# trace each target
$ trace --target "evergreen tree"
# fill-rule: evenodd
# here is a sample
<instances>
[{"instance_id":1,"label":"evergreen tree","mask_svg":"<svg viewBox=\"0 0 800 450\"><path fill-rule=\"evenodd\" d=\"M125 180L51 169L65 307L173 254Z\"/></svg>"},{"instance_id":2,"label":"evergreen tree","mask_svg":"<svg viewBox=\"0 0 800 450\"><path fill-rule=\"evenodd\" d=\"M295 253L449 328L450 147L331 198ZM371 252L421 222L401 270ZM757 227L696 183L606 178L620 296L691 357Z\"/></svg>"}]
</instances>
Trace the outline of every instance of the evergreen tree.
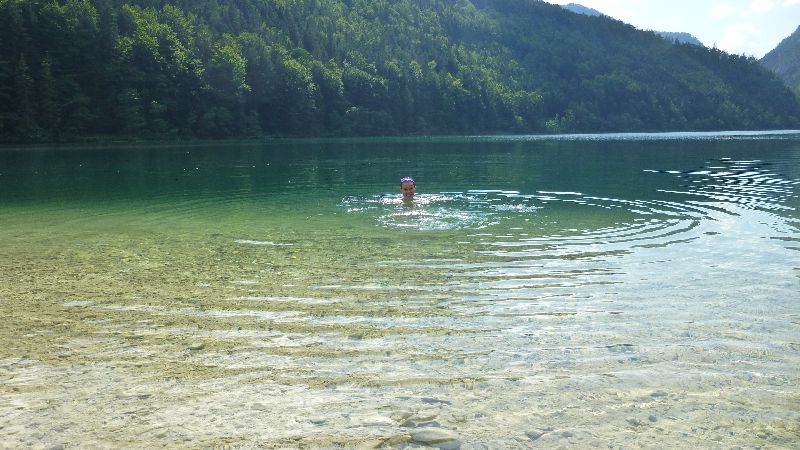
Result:
<instances>
[{"instance_id":1,"label":"evergreen tree","mask_svg":"<svg viewBox=\"0 0 800 450\"><path fill-rule=\"evenodd\" d=\"M31 140L36 140L41 138L41 130L35 119L34 102L34 82L23 54L19 58L14 77L14 89L13 102L16 106L16 110L12 117L13 136L20 138Z\"/></svg>"},{"instance_id":2,"label":"evergreen tree","mask_svg":"<svg viewBox=\"0 0 800 450\"><path fill-rule=\"evenodd\" d=\"M58 98L56 87L56 81L52 73L50 56L46 54L41 63L41 73L40 80L38 84L38 104L39 108L38 121L47 137L52 138L58 137L60 117Z\"/></svg>"},{"instance_id":3,"label":"evergreen tree","mask_svg":"<svg viewBox=\"0 0 800 450\"><path fill-rule=\"evenodd\" d=\"M117 101L117 116L120 121L119 128L123 135L129 138L139 136L143 131L145 127L144 110L141 98L137 90L129 87L119 94Z\"/></svg>"},{"instance_id":4,"label":"evergreen tree","mask_svg":"<svg viewBox=\"0 0 800 450\"><path fill-rule=\"evenodd\" d=\"M11 135L12 109L13 87L13 77L10 64L7 60L3 59L4 54L0 53L0 136ZM0 49L4 48L3 42L0 40Z\"/></svg>"}]
</instances>

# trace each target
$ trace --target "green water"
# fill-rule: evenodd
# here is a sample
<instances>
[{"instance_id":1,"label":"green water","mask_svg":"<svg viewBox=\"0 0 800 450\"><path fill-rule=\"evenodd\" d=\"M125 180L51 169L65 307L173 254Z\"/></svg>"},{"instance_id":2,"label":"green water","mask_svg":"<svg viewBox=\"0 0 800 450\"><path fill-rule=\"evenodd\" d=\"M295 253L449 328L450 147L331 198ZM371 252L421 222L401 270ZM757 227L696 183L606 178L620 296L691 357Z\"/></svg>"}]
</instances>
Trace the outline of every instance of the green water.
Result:
<instances>
[{"instance_id":1,"label":"green water","mask_svg":"<svg viewBox=\"0 0 800 450\"><path fill-rule=\"evenodd\" d=\"M355 447L523 448L528 447L794 447L800 433L800 133L750 133L276 141L187 145L0 149L0 434L4 447ZM399 201L399 177L414 175L419 191L413 208Z\"/></svg>"}]
</instances>

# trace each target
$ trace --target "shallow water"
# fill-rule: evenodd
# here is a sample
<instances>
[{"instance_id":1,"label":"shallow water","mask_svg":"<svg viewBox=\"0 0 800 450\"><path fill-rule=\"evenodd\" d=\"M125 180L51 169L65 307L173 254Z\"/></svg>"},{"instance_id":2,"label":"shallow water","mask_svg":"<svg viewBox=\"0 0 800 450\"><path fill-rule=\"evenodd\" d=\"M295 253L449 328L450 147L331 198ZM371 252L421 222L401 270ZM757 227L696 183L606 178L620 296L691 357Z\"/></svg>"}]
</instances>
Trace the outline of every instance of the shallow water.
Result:
<instances>
[{"instance_id":1,"label":"shallow water","mask_svg":"<svg viewBox=\"0 0 800 450\"><path fill-rule=\"evenodd\" d=\"M0 149L0 360L0 434L3 447L375 447L510 448L541 447L796 447L800 430L800 132L355 140L278 141L192 145ZM413 208L401 203L396 180L405 175L416 176L419 194Z\"/></svg>"}]
</instances>

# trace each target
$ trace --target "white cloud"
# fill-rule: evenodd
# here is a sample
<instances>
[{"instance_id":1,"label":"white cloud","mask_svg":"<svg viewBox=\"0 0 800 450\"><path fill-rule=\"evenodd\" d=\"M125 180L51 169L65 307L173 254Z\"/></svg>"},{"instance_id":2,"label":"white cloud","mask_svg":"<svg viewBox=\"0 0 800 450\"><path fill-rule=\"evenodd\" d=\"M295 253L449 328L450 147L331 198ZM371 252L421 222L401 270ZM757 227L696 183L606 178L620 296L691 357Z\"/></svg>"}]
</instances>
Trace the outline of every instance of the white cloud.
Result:
<instances>
[{"instance_id":1,"label":"white cloud","mask_svg":"<svg viewBox=\"0 0 800 450\"><path fill-rule=\"evenodd\" d=\"M800 5L800 0L785 0L782 2L782 6L784 7L788 7L798 5Z\"/></svg>"},{"instance_id":2,"label":"white cloud","mask_svg":"<svg viewBox=\"0 0 800 450\"><path fill-rule=\"evenodd\" d=\"M758 28L751 24L740 24L729 25L723 32L720 42L717 43L718 48L734 54L749 54L751 55L755 53L755 47L759 44L762 39L762 35Z\"/></svg>"},{"instance_id":3,"label":"white cloud","mask_svg":"<svg viewBox=\"0 0 800 450\"><path fill-rule=\"evenodd\" d=\"M773 0L753 0L750 4L751 9L758 13L763 13L767 12L771 10L776 6Z\"/></svg>"},{"instance_id":4,"label":"white cloud","mask_svg":"<svg viewBox=\"0 0 800 450\"><path fill-rule=\"evenodd\" d=\"M711 17L716 20L722 20L732 15L736 12L736 8L731 5L727 4L717 4L712 7L709 13Z\"/></svg>"},{"instance_id":5,"label":"white cloud","mask_svg":"<svg viewBox=\"0 0 800 450\"><path fill-rule=\"evenodd\" d=\"M614 9L609 11L608 15L624 22L628 23L632 23L636 22L639 16L635 11L627 9Z\"/></svg>"}]
</instances>

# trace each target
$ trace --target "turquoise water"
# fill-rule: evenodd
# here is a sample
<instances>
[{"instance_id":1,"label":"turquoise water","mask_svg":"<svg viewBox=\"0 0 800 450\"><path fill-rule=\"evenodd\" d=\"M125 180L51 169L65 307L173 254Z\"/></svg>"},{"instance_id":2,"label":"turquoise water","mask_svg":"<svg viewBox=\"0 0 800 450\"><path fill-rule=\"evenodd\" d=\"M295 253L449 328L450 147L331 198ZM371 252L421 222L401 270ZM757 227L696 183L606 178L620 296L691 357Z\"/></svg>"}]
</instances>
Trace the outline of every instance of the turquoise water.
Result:
<instances>
[{"instance_id":1,"label":"turquoise water","mask_svg":"<svg viewBox=\"0 0 800 450\"><path fill-rule=\"evenodd\" d=\"M0 329L0 432L5 446L174 447L387 447L495 448L573 445L584 447L794 447L800 435L800 132L770 132L276 141L165 145L0 149L0 310L6 321ZM417 178L418 195L413 208L401 203L397 180L406 174Z\"/></svg>"}]
</instances>

